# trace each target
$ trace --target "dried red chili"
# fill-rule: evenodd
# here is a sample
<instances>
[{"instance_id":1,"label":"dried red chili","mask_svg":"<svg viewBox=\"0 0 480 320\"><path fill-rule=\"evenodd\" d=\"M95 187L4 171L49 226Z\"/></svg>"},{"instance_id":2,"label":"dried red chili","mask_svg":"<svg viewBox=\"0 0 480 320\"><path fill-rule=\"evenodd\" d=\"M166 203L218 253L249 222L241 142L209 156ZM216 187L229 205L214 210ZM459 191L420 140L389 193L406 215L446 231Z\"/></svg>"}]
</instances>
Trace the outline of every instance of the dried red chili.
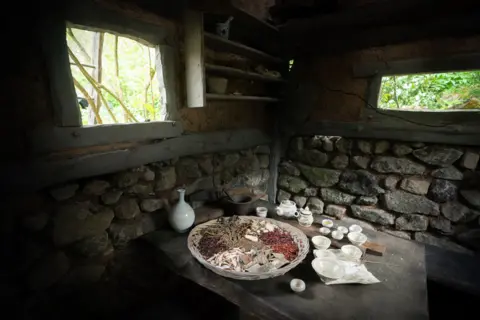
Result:
<instances>
[{"instance_id":1,"label":"dried red chili","mask_svg":"<svg viewBox=\"0 0 480 320\"><path fill-rule=\"evenodd\" d=\"M298 252L298 247L290 234L279 229L274 230L266 233L261 234L259 237L262 242L267 245L271 246L274 252L283 254L287 260L292 261L297 256Z\"/></svg>"}]
</instances>

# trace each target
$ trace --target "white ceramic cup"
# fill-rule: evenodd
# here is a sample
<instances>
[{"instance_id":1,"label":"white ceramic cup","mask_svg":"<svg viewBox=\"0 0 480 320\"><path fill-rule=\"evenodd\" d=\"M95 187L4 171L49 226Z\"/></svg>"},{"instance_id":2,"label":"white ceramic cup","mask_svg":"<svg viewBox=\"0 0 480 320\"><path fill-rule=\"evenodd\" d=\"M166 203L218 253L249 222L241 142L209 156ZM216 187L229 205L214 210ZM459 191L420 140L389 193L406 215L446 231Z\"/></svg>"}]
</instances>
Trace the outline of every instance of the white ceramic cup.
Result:
<instances>
[{"instance_id":1,"label":"white ceramic cup","mask_svg":"<svg viewBox=\"0 0 480 320\"><path fill-rule=\"evenodd\" d=\"M267 216L268 209L265 207L257 207L256 210L256 215L259 217L266 218Z\"/></svg>"}]
</instances>

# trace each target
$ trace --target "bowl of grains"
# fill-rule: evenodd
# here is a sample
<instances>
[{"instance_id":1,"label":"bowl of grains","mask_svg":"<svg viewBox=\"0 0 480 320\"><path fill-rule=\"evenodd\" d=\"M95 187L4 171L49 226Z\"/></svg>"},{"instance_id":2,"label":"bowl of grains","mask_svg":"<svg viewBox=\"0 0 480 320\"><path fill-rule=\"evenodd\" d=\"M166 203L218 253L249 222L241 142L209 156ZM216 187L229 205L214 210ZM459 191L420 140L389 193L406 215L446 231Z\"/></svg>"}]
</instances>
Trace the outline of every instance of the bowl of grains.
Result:
<instances>
[{"instance_id":1,"label":"bowl of grains","mask_svg":"<svg viewBox=\"0 0 480 320\"><path fill-rule=\"evenodd\" d=\"M305 258L309 250L309 240L302 231L288 224L271 219L252 216L233 216L216 219L197 226L190 233L188 239L188 247L193 256L203 265L210 270L222 276L240 280L255 280L271 278L282 275L294 268Z\"/></svg>"}]
</instances>

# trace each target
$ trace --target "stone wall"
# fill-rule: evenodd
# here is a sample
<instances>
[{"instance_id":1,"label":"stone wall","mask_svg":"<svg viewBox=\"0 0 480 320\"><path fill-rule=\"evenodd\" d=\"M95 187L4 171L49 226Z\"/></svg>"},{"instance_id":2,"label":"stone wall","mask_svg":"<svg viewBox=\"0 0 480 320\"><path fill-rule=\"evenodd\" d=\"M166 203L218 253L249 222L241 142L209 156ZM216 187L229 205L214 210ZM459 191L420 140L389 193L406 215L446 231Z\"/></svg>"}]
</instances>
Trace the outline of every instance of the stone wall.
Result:
<instances>
[{"instance_id":1,"label":"stone wall","mask_svg":"<svg viewBox=\"0 0 480 320\"><path fill-rule=\"evenodd\" d=\"M286 158L279 164L279 172L277 200L290 199L295 201L299 207L309 206L314 213L330 215L337 219L353 218L369 222L373 228L404 238L440 246L462 252L469 252L480 249L480 192L479 149L457 146L450 146L379 140L362 140L337 137L314 136L312 137L296 137L291 141Z\"/></svg>"},{"instance_id":2,"label":"stone wall","mask_svg":"<svg viewBox=\"0 0 480 320\"><path fill-rule=\"evenodd\" d=\"M105 273L105 269L118 249L126 245L129 241L162 227L167 227L167 213L164 207L166 202L175 203L177 196L176 188L183 185L186 189L187 199L198 205L203 201L211 199L224 187L249 187L253 192L266 193L269 174L269 148L264 145L250 150L218 154L208 154L154 163L109 175L73 182L34 194L17 202L18 229L15 233L16 240L11 242L22 245L16 252L25 252L16 269L26 281L26 290L42 290L54 286L82 285L100 280Z\"/></svg>"}]
</instances>

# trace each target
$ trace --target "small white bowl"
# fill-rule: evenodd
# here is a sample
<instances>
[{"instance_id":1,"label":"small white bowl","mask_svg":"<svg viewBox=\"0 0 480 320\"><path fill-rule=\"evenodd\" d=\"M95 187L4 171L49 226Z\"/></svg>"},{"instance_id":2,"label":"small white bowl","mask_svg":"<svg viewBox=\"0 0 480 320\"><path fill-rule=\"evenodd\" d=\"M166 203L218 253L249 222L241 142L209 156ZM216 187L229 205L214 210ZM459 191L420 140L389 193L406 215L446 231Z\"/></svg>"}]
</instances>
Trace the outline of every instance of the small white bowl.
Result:
<instances>
[{"instance_id":1,"label":"small white bowl","mask_svg":"<svg viewBox=\"0 0 480 320\"><path fill-rule=\"evenodd\" d=\"M331 235L333 236L331 237L337 240L342 240L344 236L344 234L340 231L336 230L334 231L333 231Z\"/></svg>"},{"instance_id":2,"label":"small white bowl","mask_svg":"<svg viewBox=\"0 0 480 320\"><path fill-rule=\"evenodd\" d=\"M315 258L324 259L335 259L335 253L334 255L331 251L323 250L319 250L315 249L314 251L313 249L313 253L315 257Z\"/></svg>"},{"instance_id":3,"label":"small white bowl","mask_svg":"<svg viewBox=\"0 0 480 320\"><path fill-rule=\"evenodd\" d=\"M337 229L339 231L343 233L343 234L347 234L349 231L346 227L342 226L338 226Z\"/></svg>"},{"instance_id":4,"label":"small white bowl","mask_svg":"<svg viewBox=\"0 0 480 320\"><path fill-rule=\"evenodd\" d=\"M337 260L331 259L322 259L316 258L312 260L312 267L314 270L320 277L328 279L337 279L342 278L345 274L345 269Z\"/></svg>"},{"instance_id":5,"label":"small white bowl","mask_svg":"<svg viewBox=\"0 0 480 320\"><path fill-rule=\"evenodd\" d=\"M347 237L348 237L349 241L354 245L359 246L366 242L367 238L367 236L362 233L358 232L353 232L349 233Z\"/></svg>"},{"instance_id":6,"label":"small white bowl","mask_svg":"<svg viewBox=\"0 0 480 320\"><path fill-rule=\"evenodd\" d=\"M315 248L321 250L326 250L330 245L331 244L331 240L329 238L322 236L313 236L311 240Z\"/></svg>"},{"instance_id":7,"label":"small white bowl","mask_svg":"<svg viewBox=\"0 0 480 320\"><path fill-rule=\"evenodd\" d=\"M341 247L341 251L347 256L356 260L361 258L362 254L362 250L355 246L351 245L345 245Z\"/></svg>"},{"instance_id":8,"label":"small white bowl","mask_svg":"<svg viewBox=\"0 0 480 320\"><path fill-rule=\"evenodd\" d=\"M322 235L327 236L329 233L330 235L331 230L329 228L325 227L321 227L320 229L319 227L319 231Z\"/></svg>"},{"instance_id":9,"label":"small white bowl","mask_svg":"<svg viewBox=\"0 0 480 320\"><path fill-rule=\"evenodd\" d=\"M268 209L265 207L258 207L257 206L256 211L257 216L264 218L268 217L267 216Z\"/></svg>"},{"instance_id":10,"label":"small white bowl","mask_svg":"<svg viewBox=\"0 0 480 320\"><path fill-rule=\"evenodd\" d=\"M362 232L363 228L358 225L354 224L350 226L349 229L350 232Z\"/></svg>"},{"instance_id":11,"label":"small white bowl","mask_svg":"<svg viewBox=\"0 0 480 320\"><path fill-rule=\"evenodd\" d=\"M328 219L324 219L323 221L322 219L322 225L325 227L329 228L333 227L334 224L332 220Z\"/></svg>"},{"instance_id":12,"label":"small white bowl","mask_svg":"<svg viewBox=\"0 0 480 320\"><path fill-rule=\"evenodd\" d=\"M303 280L294 278L290 282L290 286L291 290L297 293L303 292L305 290L306 286L305 282Z\"/></svg>"}]
</instances>

